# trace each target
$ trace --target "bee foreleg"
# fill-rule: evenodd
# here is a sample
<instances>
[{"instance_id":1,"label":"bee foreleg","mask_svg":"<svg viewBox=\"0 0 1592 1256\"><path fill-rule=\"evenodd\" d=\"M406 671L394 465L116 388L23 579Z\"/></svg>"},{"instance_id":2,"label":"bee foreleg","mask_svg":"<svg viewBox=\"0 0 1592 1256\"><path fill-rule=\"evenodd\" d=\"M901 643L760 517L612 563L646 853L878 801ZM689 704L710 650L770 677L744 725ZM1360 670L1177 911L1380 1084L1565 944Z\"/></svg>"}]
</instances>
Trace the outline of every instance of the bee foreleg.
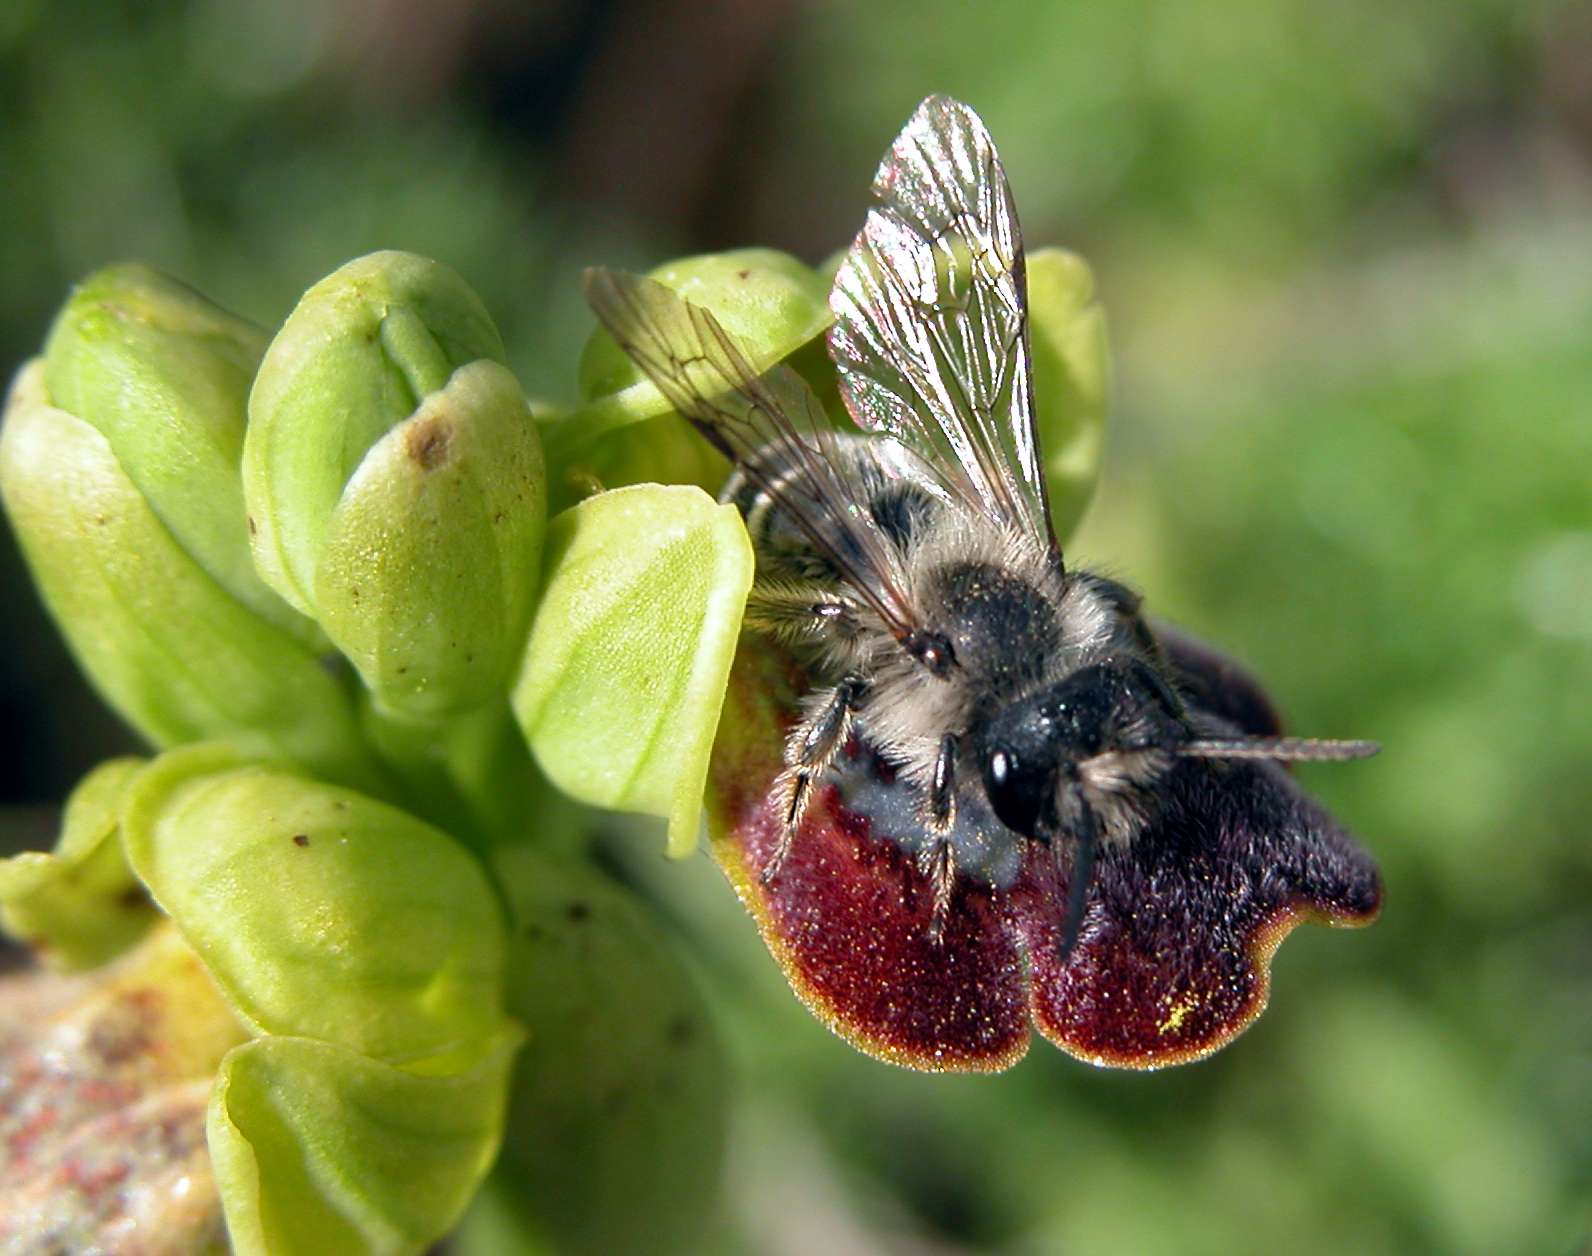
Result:
<instances>
[{"instance_id":1,"label":"bee foreleg","mask_svg":"<svg viewBox=\"0 0 1592 1256\"><path fill-rule=\"evenodd\" d=\"M946 733L942 738L935 761L930 786L930 824L936 830L943 833L949 829L954 819L955 805L955 765L960 739L956 733Z\"/></svg>"},{"instance_id":2,"label":"bee foreleg","mask_svg":"<svg viewBox=\"0 0 1592 1256\"><path fill-rule=\"evenodd\" d=\"M942 838L921 848L918 859L919 869L929 881L932 893L932 906L929 930L930 939L936 943L940 941L950 906L955 878L955 864L950 842Z\"/></svg>"},{"instance_id":3,"label":"bee foreleg","mask_svg":"<svg viewBox=\"0 0 1592 1256\"><path fill-rule=\"evenodd\" d=\"M785 767L776 784L777 793L784 799L782 828L778 843L761 876L765 883L773 879L788 856L797 830L811 801L814 783L821 777L848 739L856 704L864 689L861 680L847 679L826 692L819 690L808 698L806 717L793 728L787 739L784 754Z\"/></svg>"}]
</instances>

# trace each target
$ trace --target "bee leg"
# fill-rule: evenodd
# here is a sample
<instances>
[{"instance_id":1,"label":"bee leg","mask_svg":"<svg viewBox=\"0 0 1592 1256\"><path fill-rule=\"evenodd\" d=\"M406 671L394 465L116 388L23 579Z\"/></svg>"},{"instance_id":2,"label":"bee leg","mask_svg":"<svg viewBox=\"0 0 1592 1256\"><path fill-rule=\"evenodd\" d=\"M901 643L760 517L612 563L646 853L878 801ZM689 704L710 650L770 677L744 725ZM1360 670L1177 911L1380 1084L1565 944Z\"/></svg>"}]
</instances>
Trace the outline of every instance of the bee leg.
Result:
<instances>
[{"instance_id":1,"label":"bee leg","mask_svg":"<svg viewBox=\"0 0 1592 1256\"><path fill-rule=\"evenodd\" d=\"M776 579L756 582L748 599L744 619L745 627L788 645L810 644L816 641L833 641L843 645L852 644L861 631L853 606L831 587L816 582Z\"/></svg>"},{"instance_id":2,"label":"bee leg","mask_svg":"<svg viewBox=\"0 0 1592 1256\"><path fill-rule=\"evenodd\" d=\"M950 907L955 879L955 866L951 843L943 838L921 848L918 861L919 870L929 879L932 895L932 909L928 933L932 943L940 942Z\"/></svg>"},{"instance_id":3,"label":"bee leg","mask_svg":"<svg viewBox=\"0 0 1592 1256\"><path fill-rule=\"evenodd\" d=\"M934 766L930 792L930 824L936 830L943 833L949 830L954 819L955 803L955 762L960 739L956 733L947 733L942 738Z\"/></svg>"},{"instance_id":4,"label":"bee leg","mask_svg":"<svg viewBox=\"0 0 1592 1256\"><path fill-rule=\"evenodd\" d=\"M864 688L861 680L849 679L836 686L825 695L820 690L809 702L809 714L793 728L787 740L784 755L786 766L776 786L785 799L783 823L779 841L771 858L760 875L765 885L774 879L788 856L796 833L811 801L813 783L820 778L847 741L856 704Z\"/></svg>"},{"instance_id":5,"label":"bee leg","mask_svg":"<svg viewBox=\"0 0 1592 1256\"><path fill-rule=\"evenodd\" d=\"M942 737L930 782L928 828L939 837L920 848L919 870L929 879L933 893L933 907L929 932L932 940L939 941L949 908L954 884L955 867L952 848L947 836L955 817L955 765L960 739L956 733L947 733Z\"/></svg>"}]
</instances>

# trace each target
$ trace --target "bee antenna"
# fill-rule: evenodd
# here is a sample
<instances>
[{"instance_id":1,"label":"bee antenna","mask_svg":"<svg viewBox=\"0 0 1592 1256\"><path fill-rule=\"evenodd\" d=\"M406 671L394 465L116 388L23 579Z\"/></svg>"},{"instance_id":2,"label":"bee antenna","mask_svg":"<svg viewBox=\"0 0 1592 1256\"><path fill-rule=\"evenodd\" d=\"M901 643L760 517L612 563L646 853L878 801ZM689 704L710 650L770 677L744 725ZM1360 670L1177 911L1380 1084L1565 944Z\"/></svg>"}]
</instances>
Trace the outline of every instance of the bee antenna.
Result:
<instances>
[{"instance_id":1,"label":"bee antenna","mask_svg":"<svg viewBox=\"0 0 1592 1256\"><path fill-rule=\"evenodd\" d=\"M1059 961L1065 964L1079 937L1087 899L1087 892L1092 881L1099 842L1098 820L1092 808L1080 796L1078 800L1081 806L1079 830L1075 837L1069 880L1067 909L1058 957ZM1061 848L1060 843L1054 843L1057 850Z\"/></svg>"},{"instance_id":2,"label":"bee antenna","mask_svg":"<svg viewBox=\"0 0 1592 1256\"><path fill-rule=\"evenodd\" d=\"M1178 756L1217 759L1261 759L1277 761L1346 761L1370 757L1380 750L1379 744L1371 741L1278 737L1243 737L1235 738L1196 739L1176 748L1175 752Z\"/></svg>"}]
</instances>

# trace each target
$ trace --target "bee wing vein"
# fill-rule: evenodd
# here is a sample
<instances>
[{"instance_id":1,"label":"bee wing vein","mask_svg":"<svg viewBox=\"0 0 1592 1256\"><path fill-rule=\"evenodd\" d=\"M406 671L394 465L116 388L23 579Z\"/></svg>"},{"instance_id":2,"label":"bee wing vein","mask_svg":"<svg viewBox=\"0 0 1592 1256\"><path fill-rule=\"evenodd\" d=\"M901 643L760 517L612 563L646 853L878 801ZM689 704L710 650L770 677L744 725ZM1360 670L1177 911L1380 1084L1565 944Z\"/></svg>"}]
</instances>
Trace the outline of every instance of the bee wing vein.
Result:
<instances>
[{"instance_id":1,"label":"bee wing vein","mask_svg":"<svg viewBox=\"0 0 1592 1256\"><path fill-rule=\"evenodd\" d=\"M987 132L971 110L944 97L930 97L910 120L880 167L873 187L878 201L838 272L830 304L837 320L829 338L846 402L859 426L893 435L932 465L944 487L977 512L1052 543L1046 491L1034 423L1026 311L1026 283L1020 234L1007 180Z\"/></svg>"}]
</instances>

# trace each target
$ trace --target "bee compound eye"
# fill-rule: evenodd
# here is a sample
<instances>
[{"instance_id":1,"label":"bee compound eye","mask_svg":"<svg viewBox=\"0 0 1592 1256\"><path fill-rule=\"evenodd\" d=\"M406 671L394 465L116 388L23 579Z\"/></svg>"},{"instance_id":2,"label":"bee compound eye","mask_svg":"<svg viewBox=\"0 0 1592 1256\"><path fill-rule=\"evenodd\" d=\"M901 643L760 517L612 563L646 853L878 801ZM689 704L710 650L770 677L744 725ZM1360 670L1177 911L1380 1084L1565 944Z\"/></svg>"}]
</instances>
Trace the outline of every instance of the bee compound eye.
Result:
<instances>
[{"instance_id":1,"label":"bee compound eye","mask_svg":"<svg viewBox=\"0 0 1592 1256\"><path fill-rule=\"evenodd\" d=\"M1007 745L991 748L983 764L984 785L990 805L996 816L1006 827L1023 836L1035 837L1039 836L1040 818L1046 806L1053 774L1039 761L1020 754Z\"/></svg>"}]
</instances>

